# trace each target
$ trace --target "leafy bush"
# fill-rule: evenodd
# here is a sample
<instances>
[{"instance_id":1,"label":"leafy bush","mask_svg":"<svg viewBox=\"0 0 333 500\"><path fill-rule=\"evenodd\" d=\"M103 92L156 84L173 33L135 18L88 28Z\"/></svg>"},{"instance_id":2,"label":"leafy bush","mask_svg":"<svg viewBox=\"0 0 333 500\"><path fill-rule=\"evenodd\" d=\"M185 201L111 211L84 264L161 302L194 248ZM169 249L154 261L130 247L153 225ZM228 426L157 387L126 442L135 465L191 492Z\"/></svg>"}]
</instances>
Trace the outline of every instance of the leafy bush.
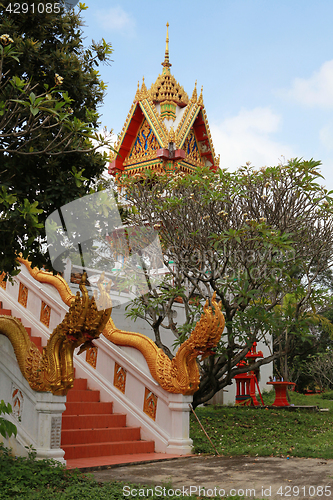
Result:
<instances>
[{"instance_id":1,"label":"leafy bush","mask_svg":"<svg viewBox=\"0 0 333 500\"><path fill-rule=\"evenodd\" d=\"M17 433L17 429L15 425L11 422L0 416L0 434L5 438L10 437L13 433L16 437ZM0 415L3 414L11 414L12 412L12 408L10 404L8 402L7 406L2 399L0 405Z\"/></svg>"},{"instance_id":2,"label":"leafy bush","mask_svg":"<svg viewBox=\"0 0 333 500\"><path fill-rule=\"evenodd\" d=\"M333 391L328 391L321 394L322 399L329 400L333 400Z\"/></svg>"}]
</instances>

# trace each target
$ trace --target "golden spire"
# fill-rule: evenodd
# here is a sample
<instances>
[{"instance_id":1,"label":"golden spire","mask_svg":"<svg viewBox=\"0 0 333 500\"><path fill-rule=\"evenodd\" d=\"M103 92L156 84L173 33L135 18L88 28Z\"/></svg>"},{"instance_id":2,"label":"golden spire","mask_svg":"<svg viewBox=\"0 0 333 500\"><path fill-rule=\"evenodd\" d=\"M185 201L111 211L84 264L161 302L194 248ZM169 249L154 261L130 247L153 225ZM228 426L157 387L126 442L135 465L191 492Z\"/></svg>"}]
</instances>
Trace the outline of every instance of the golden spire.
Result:
<instances>
[{"instance_id":1,"label":"golden spire","mask_svg":"<svg viewBox=\"0 0 333 500\"><path fill-rule=\"evenodd\" d=\"M199 106L203 106L203 85L201 88L201 92L197 102Z\"/></svg>"},{"instance_id":2,"label":"golden spire","mask_svg":"<svg viewBox=\"0 0 333 500\"><path fill-rule=\"evenodd\" d=\"M143 99L147 97L148 93L147 88L145 84L145 80L143 76L141 90L141 99Z\"/></svg>"},{"instance_id":3,"label":"golden spire","mask_svg":"<svg viewBox=\"0 0 333 500\"><path fill-rule=\"evenodd\" d=\"M138 102L139 101L141 97L140 86L140 82L138 81L137 91L136 92L135 98Z\"/></svg>"},{"instance_id":4,"label":"golden spire","mask_svg":"<svg viewBox=\"0 0 333 500\"><path fill-rule=\"evenodd\" d=\"M195 103L196 101L197 103L197 82L196 80L195 85L192 96L191 101Z\"/></svg>"},{"instance_id":5,"label":"golden spire","mask_svg":"<svg viewBox=\"0 0 333 500\"><path fill-rule=\"evenodd\" d=\"M167 28L166 43L165 58L163 63L162 64L162 65L165 69L162 71L170 73L169 67L170 69L171 65L169 61L169 38L168 31L169 23L167 22L166 26Z\"/></svg>"}]
</instances>

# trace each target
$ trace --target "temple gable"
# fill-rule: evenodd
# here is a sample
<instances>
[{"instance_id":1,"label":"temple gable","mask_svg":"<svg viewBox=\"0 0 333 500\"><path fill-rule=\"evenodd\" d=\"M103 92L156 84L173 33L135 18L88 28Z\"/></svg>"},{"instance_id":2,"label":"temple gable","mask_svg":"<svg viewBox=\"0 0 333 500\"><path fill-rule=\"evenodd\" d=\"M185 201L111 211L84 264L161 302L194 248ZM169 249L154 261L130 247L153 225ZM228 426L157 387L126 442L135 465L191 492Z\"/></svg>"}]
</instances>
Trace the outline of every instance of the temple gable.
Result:
<instances>
[{"instance_id":1,"label":"temple gable","mask_svg":"<svg viewBox=\"0 0 333 500\"><path fill-rule=\"evenodd\" d=\"M168 23L167 32L165 58L162 64L163 68L162 72L148 90L143 78L142 86L138 85L133 104L128 115L121 133L109 166L109 173L119 178L119 176L137 174L147 169L159 172L182 172L186 173L195 171L199 166L206 166L215 170L219 167L219 158L215 154L203 100L203 89L198 97L196 83L190 100L183 87L176 80L170 71L169 52Z\"/></svg>"}]
</instances>

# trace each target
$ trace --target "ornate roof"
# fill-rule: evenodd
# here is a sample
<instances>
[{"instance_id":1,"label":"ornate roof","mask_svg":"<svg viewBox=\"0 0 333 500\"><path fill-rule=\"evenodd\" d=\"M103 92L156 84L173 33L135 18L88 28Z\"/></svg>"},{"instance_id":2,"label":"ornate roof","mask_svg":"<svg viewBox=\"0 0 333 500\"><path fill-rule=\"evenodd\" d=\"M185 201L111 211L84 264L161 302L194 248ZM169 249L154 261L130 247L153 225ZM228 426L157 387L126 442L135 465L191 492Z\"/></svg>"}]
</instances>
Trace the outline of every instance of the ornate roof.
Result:
<instances>
[{"instance_id":1,"label":"ornate roof","mask_svg":"<svg viewBox=\"0 0 333 500\"><path fill-rule=\"evenodd\" d=\"M205 165L213 169L218 168L219 159L215 154L202 95L202 88L199 98L196 83L190 100L183 88L170 73L168 28L167 30L166 47L162 73L148 91L144 79L140 88L139 82L133 103L117 143L114 147L115 151L111 158L109 173L115 175L124 171L132 175L141 172L147 168L159 171L179 171L188 172L193 171L196 167Z\"/></svg>"},{"instance_id":2,"label":"ornate roof","mask_svg":"<svg viewBox=\"0 0 333 500\"><path fill-rule=\"evenodd\" d=\"M184 106L188 104L189 100L188 96L184 90L184 89L176 80L170 71L171 64L169 61L169 44L168 29L169 25L167 22L167 30L166 45L165 58L162 64L163 68L162 74L159 75L155 83L153 83L149 91L151 97L154 102L172 101L180 106Z\"/></svg>"}]
</instances>

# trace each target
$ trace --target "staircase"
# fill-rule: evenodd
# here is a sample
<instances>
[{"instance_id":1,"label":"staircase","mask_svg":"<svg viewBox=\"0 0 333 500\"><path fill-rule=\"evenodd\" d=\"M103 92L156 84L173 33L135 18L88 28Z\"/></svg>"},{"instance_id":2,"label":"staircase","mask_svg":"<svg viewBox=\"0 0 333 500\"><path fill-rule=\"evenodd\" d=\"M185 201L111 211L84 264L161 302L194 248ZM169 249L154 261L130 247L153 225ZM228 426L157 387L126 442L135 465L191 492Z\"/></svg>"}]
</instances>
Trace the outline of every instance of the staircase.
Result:
<instances>
[{"instance_id":1,"label":"staircase","mask_svg":"<svg viewBox=\"0 0 333 500\"><path fill-rule=\"evenodd\" d=\"M100 396L99 391L87 389L87 379L75 379L74 386L67 394L66 408L62 418L62 427L61 446L65 453L65 460L108 456L149 453L154 453L154 441L140 441L140 427L126 427L126 414L112 414L112 402L100 402Z\"/></svg>"},{"instance_id":2,"label":"staircase","mask_svg":"<svg viewBox=\"0 0 333 500\"><path fill-rule=\"evenodd\" d=\"M86 379L75 379L74 386L67 395L66 409L62 417L61 447L65 452L65 458L68 467L74 467L82 465L100 465L108 463L117 463L117 457L122 457L121 462L127 462L144 459L143 454L152 454L151 458L157 458L157 454L154 454L154 442L140 440L140 427L126 427L126 414L114 414L112 410L113 402L100 402L100 392L95 390L89 390ZM26 327L28 335L42 353L43 349L40 337L31 336L31 328ZM0 301L0 315L12 315L10 309L3 309ZM124 459L124 455L131 455Z\"/></svg>"}]
</instances>

